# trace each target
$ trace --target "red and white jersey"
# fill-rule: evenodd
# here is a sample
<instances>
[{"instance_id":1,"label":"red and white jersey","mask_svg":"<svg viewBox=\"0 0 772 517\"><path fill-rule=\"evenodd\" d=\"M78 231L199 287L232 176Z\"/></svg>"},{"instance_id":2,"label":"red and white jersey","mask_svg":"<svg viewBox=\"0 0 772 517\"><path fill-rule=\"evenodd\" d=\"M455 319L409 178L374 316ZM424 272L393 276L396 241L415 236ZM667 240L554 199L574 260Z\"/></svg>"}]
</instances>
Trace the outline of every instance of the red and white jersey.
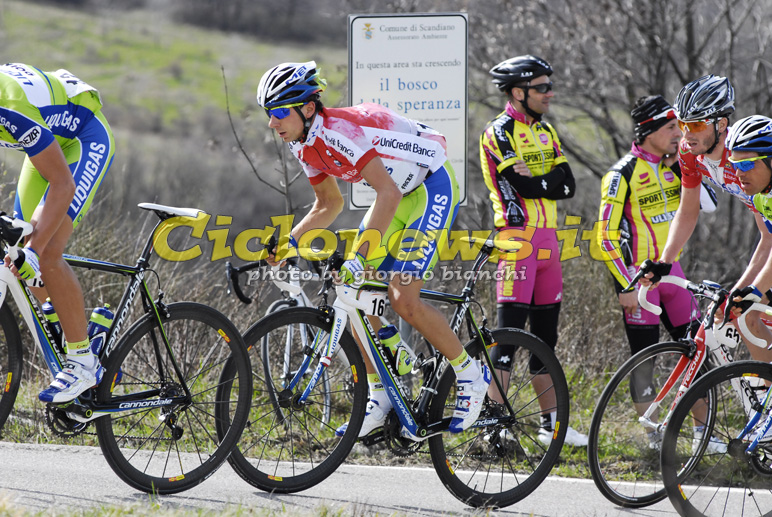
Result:
<instances>
[{"instance_id":1,"label":"red and white jersey","mask_svg":"<svg viewBox=\"0 0 772 517\"><path fill-rule=\"evenodd\" d=\"M423 182L428 173L439 169L446 161L446 145L444 136L425 125L402 116L378 104L366 103L355 106L340 108L326 108L315 116L305 142L295 141L289 144L290 150L300 162L312 185L318 184L329 175L351 183L363 181L360 171L375 157L379 156L400 191L404 193L410 192Z\"/></svg>"},{"instance_id":2,"label":"red and white jersey","mask_svg":"<svg viewBox=\"0 0 772 517\"><path fill-rule=\"evenodd\" d=\"M726 147L720 161L717 165L713 166L706 160L704 155L696 156L689 151L683 139L679 146L679 161L682 177L681 181L684 188L699 188L704 178L720 189L740 199L752 212L757 212L753 205L752 197L744 193L741 188L740 183L728 158L731 153Z\"/></svg>"}]
</instances>

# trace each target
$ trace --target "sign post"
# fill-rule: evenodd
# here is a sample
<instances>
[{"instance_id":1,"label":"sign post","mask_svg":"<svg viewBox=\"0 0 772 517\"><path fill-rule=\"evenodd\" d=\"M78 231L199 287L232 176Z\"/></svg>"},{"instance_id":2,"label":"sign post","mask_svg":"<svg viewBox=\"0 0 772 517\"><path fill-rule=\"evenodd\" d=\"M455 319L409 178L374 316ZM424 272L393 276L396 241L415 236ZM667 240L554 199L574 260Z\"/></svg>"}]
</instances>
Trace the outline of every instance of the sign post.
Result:
<instances>
[{"instance_id":1,"label":"sign post","mask_svg":"<svg viewBox=\"0 0 772 517\"><path fill-rule=\"evenodd\" d=\"M349 15L349 103L353 105L368 102L380 104L403 116L422 122L443 134L447 141L447 154L458 179L462 204L466 204L467 170L467 47L468 21L465 13L446 13L440 14L372 15ZM360 184L349 184L349 209L367 209L375 199L375 190Z\"/></svg>"}]
</instances>

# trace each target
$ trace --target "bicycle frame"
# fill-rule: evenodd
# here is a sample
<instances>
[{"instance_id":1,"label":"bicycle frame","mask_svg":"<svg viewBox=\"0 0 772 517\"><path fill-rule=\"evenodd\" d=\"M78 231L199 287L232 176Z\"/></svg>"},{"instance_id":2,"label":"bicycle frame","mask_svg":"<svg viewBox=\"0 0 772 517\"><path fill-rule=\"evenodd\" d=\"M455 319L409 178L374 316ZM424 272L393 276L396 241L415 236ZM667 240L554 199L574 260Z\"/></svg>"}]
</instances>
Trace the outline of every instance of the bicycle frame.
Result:
<instances>
[{"instance_id":1,"label":"bicycle frame","mask_svg":"<svg viewBox=\"0 0 772 517\"><path fill-rule=\"evenodd\" d=\"M659 392L642 416L639 417L639 422L645 426L655 429L660 432L664 430L677 404L689 388L706 359L709 352L716 361L719 367L732 361L731 354L725 345L718 342L713 331L713 314L708 312L703 319L695 337L692 342L694 346L694 352L690 357L682 356ZM660 422L653 421L652 417L658 410L662 401L672 389L676 381L684 373L684 377L664 419ZM668 275L662 277L661 282L677 285L685 289L705 295L705 291L697 285L679 277ZM663 310L659 307L653 305L647 301L646 296L649 286L644 286L639 290L638 299L641 306L652 313L659 315ZM764 342L754 338L750 332L745 321L746 312L739 318L735 320L747 339L757 346L765 346ZM733 385L743 399L743 404L748 409L750 405L743 390L735 378ZM769 307L759 304L755 304L749 309L766 312ZM718 303L718 299L707 296L713 299L714 303Z\"/></svg>"},{"instance_id":2,"label":"bicycle frame","mask_svg":"<svg viewBox=\"0 0 772 517\"><path fill-rule=\"evenodd\" d=\"M404 429L409 433L406 437L420 441L447 430L450 423L450 417L424 426L418 422L416 417L426 413L431 398L448 363L436 349L433 355L415 368L433 362L430 376L422 387L414 411L406 398L406 387L384 356L384 348L370 322L367 315L382 317L386 303L388 284L370 280L357 287L342 285L336 287L337 297L332 307L334 323L327 343L319 343L319 336L315 337L314 349L319 351L321 357L312 377L299 399L301 403L307 399L326 367L330 364L340 338L350 320L355 332L360 338L371 362L375 367ZM494 243L489 238L482 247L473 267L473 272L460 295L422 289L420 296L429 300L455 304L456 308L450 322L452 331L457 334L464 319L468 322L471 334L485 344L485 355L492 340L486 329L477 325L470 308L474 286L481 270L494 248ZM511 416L491 418L473 426L503 424L510 423ZM302 366L292 381L293 386L298 383L304 371ZM510 414L514 412L506 398L505 403ZM311 356L307 355L303 365L308 366ZM500 380L494 376L497 387L501 390Z\"/></svg>"},{"instance_id":3,"label":"bicycle frame","mask_svg":"<svg viewBox=\"0 0 772 517\"><path fill-rule=\"evenodd\" d=\"M105 346L100 354L100 359L106 359L113 352L121 334L121 329L126 321L133 302L140 292L145 313L150 314L158 323L161 330L163 343L159 344L153 335L154 345L158 351L160 345L167 348L172 366L180 379L184 378L163 328L162 312L164 307L160 294L158 301L154 301L149 287L144 278L153 246L153 237L157 229L167 219L174 216L195 217L198 212L191 209L180 209L147 203L141 203L140 208L156 211L160 219L151 233L135 266L131 266L70 255L63 255L68 264L80 268L127 276L130 280L118 306L113 324L107 333ZM6 296L10 293L29 328L34 329L32 336L48 367L53 376L60 372L65 358L61 343L56 342L36 299L32 294L27 283L16 278L8 268L0 266L0 305L5 302ZM139 394L135 394L125 400L118 398L107 404L102 404L90 399L90 395L84 394L67 407L68 415L75 420L84 423L105 415L145 406L160 407L182 403L191 396L188 385L183 384L185 396L160 398L160 389L149 390ZM163 366L159 361L158 368L162 370ZM163 371L158 371L161 376L165 375ZM108 382L116 382L115 378Z\"/></svg>"}]
</instances>

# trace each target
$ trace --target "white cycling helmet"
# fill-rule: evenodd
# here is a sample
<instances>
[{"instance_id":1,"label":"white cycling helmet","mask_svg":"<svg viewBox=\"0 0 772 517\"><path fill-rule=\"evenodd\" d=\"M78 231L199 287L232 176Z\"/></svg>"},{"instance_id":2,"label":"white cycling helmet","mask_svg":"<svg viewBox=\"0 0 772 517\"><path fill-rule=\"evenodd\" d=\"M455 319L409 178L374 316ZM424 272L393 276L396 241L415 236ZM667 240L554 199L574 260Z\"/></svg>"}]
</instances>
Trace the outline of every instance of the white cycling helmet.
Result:
<instances>
[{"instance_id":1,"label":"white cycling helmet","mask_svg":"<svg viewBox=\"0 0 772 517\"><path fill-rule=\"evenodd\" d=\"M257 103L264 108L268 109L311 100L313 96L318 94L326 89L327 83L320 75L315 60L303 63L282 63L272 68L262 76L257 91Z\"/></svg>"},{"instance_id":2,"label":"white cycling helmet","mask_svg":"<svg viewBox=\"0 0 772 517\"><path fill-rule=\"evenodd\" d=\"M726 146L729 150L736 151L747 151L756 152L760 154L768 154L772 153L772 121L769 117L758 115L753 115L742 119L735 123L730 129L726 142Z\"/></svg>"}]
</instances>

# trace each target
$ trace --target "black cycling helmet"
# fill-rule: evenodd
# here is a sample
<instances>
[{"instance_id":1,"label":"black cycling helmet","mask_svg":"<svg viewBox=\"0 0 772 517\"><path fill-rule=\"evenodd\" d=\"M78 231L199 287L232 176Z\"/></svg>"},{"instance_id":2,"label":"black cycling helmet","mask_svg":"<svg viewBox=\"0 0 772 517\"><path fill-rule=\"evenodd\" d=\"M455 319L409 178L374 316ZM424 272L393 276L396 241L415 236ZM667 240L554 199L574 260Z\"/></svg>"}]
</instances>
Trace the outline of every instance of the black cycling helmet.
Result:
<instances>
[{"instance_id":1,"label":"black cycling helmet","mask_svg":"<svg viewBox=\"0 0 772 517\"><path fill-rule=\"evenodd\" d=\"M503 92L508 93L516 84L529 81L537 77L545 75L550 76L553 72L551 65L546 61L538 57L531 55L523 55L511 58L496 65L489 72L493 77L492 82Z\"/></svg>"},{"instance_id":2,"label":"black cycling helmet","mask_svg":"<svg viewBox=\"0 0 772 517\"><path fill-rule=\"evenodd\" d=\"M546 61L538 57L531 55L524 55L512 58L502 62L492 68L489 73L493 76L492 82L503 92L509 95L512 88L532 80L541 76L550 76L553 72L551 65ZM521 103L527 114L537 121L541 120L542 114L531 109L528 104L529 88L524 88L524 97Z\"/></svg>"},{"instance_id":3,"label":"black cycling helmet","mask_svg":"<svg viewBox=\"0 0 772 517\"><path fill-rule=\"evenodd\" d=\"M727 117L734 112L734 89L727 78L713 75L706 75L695 80L684 86L677 95L674 108L678 119L685 122L711 119L715 120L714 129L714 142L704 154L710 154L715 149L719 142L718 119Z\"/></svg>"},{"instance_id":4,"label":"black cycling helmet","mask_svg":"<svg viewBox=\"0 0 772 517\"><path fill-rule=\"evenodd\" d=\"M734 102L735 98L734 89L727 78L713 75L706 75L689 83L682 88L678 94L674 106L678 119L685 122L726 117L734 112Z\"/></svg>"}]
</instances>

